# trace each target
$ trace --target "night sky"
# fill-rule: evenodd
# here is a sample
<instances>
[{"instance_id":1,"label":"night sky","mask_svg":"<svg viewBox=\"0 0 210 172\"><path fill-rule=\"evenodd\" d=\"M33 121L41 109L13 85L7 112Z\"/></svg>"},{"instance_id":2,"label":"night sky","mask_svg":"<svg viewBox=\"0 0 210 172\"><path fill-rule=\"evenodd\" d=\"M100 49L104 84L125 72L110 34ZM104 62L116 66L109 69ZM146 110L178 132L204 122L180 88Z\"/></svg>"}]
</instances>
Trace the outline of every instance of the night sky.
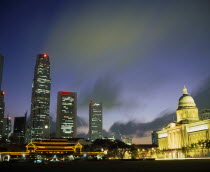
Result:
<instances>
[{"instance_id":1,"label":"night sky","mask_svg":"<svg viewBox=\"0 0 210 172\"><path fill-rule=\"evenodd\" d=\"M78 92L78 117L85 126L79 128L78 132L87 132L89 98L103 102L103 125L107 133L114 124L133 122L134 124L151 122L167 113L175 113L179 98L182 94L182 90L185 84L189 94L194 95L201 90L210 73L210 1L206 0L135 0L117 0L113 1L105 0L83 0L0 0L0 53L5 56L2 88L5 92L6 115L13 116L23 116L26 111L30 112L31 95L36 55L42 53L46 53L50 56L51 66L51 102L50 113L54 120L56 115L57 95L58 91ZM139 143L150 142L150 133L141 137L134 131L132 135ZM210 99L201 101L210 101Z\"/></svg>"}]
</instances>

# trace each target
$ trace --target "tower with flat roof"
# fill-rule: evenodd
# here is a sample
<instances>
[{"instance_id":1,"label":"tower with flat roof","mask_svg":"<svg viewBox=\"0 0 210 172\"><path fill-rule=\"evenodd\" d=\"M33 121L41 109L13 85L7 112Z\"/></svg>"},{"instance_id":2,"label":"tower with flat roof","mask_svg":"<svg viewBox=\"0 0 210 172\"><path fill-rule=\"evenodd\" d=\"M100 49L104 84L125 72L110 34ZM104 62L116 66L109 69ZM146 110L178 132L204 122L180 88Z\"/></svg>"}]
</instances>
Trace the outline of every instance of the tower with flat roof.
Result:
<instances>
[{"instance_id":1,"label":"tower with flat roof","mask_svg":"<svg viewBox=\"0 0 210 172\"><path fill-rule=\"evenodd\" d=\"M76 132L77 124L76 126L77 120L77 93L75 92L68 92L60 91L58 92L57 101L57 109L56 128L56 137L59 138L72 138L76 137Z\"/></svg>"},{"instance_id":2,"label":"tower with flat roof","mask_svg":"<svg viewBox=\"0 0 210 172\"><path fill-rule=\"evenodd\" d=\"M102 134L102 104L101 102L93 102L92 98L89 103L89 137L90 141L93 141L97 139L101 139L103 137Z\"/></svg>"},{"instance_id":3,"label":"tower with flat roof","mask_svg":"<svg viewBox=\"0 0 210 172\"><path fill-rule=\"evenodd\" d=\"M2 83L3 71L4 57L4 56L0 54L0 91L1 89Z\"/></svg>"}]
</instances>

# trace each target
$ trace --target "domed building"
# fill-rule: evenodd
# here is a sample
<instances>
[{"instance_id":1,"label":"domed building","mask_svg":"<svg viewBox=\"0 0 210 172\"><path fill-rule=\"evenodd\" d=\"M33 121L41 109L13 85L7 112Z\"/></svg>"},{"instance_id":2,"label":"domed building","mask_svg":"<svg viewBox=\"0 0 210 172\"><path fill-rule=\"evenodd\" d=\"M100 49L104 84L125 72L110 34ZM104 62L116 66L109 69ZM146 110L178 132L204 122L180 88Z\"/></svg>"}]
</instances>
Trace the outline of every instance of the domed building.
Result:
<instances>
[{"instance_id":1,"label":"domed building","mask_svg":"<svg viewBox=\"0 0 210 172\"><path fill-rule=\"evenodd\" d=\"M157 132L158 136L159 149L164 151L165 158L183 158L187 155L183 152L183 148L186 148L191 146L192 144L197 143L202 140L209 140L210 138L210 119L203 120L199 120L198 109L196 106L194 99L189 95L188 94L186 87L184 85L183 93L178 102L178 107L176 111L177 119L176 121L169 124L161 130Z\"/></svg>"},{"instance_id":2,"label":"domed building","mask_svg":"<svg viewBox=\"0 0 210 172\"><path fill-rule=\"evenodd\" d=\"M195 103L193 98L189 95L188 95L186 87L184 85L183 94L180 98L178 104L178 108L176 112L177 116L177 122L179 122L179 123L183 121L184 122L191 122L198 121L199 119L198 114L198 110Z\"/></svg>"}]
</instances>

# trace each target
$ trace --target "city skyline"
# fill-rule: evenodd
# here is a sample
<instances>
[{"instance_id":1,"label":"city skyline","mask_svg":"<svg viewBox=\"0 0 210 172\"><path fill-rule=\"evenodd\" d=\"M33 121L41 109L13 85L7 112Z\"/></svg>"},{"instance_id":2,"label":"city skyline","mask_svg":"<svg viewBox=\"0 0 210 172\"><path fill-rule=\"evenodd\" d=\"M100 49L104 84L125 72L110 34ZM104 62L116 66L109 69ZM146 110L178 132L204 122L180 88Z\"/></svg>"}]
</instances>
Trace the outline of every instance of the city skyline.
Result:
<instances>
[{"instance_id":1,"label":"city skyline","mask_svg":"<svg viewBox=\"0 0 210 172\"><path fill-rule=\"evenodd\" d=\"M51 59L51 76L52 80L50 114L55 122L56 116L57 92L61 90L70 90L78 93L78 117L84 127L80 127L79 132L88 134L88 103L91 98L103 102L103 125L105 130L112 132L121 127L123 134L137 138L139 143L150 142L151 138L149 129L142 133L136 126L149 123L168 114L176 112L177 106L177 101L181 94L181 90L186 84L189 94L193 96L199 110L210 107L208 94L200 94L203 90L208 91L209 78L210 74L209 69L210 56L209 43L210 38L209 23L210 19L209 12L209 2L204 0L200 1L160 1L103 1L63 1L59 2L53 1L34 1L28 2L21 0L17 2L2 1L0 5L0 18L4 27L0 27L0 36L2 40L0 44L0 54L4 54L4 66L2 88L5 92L5 116L23 116L26 111L30 112L31 84L36 55L40 53L47 53ZM131 126L129 132L124 131L127 126Z\"/></svg>"}]
</instances>

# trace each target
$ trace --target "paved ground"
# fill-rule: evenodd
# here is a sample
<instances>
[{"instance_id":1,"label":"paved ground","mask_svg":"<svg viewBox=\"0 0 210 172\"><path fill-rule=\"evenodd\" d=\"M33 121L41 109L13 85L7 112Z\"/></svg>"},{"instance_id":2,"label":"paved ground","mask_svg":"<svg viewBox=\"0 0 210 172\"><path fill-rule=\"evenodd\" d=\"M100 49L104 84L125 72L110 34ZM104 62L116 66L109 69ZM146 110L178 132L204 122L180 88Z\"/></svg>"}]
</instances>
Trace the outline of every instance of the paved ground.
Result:
<instances>
[{"instance_id":1,"label":"paved ground","mask_svg":"<svg viewBox=\"0 0 210 172\"><path fill-rule=\"evenodd\" d=\"M65 171L70 170L70 171L74 170L75 171L96 171L102 172L103 171L109 172L114 171L126 171L131 172L136 171L140 172L141 171L154 171L152 172L161 171L166 171L168 172L175 171L179 172L184 171L189 172L193 171L197 171L198 172L202 170L209 171L210 169L210 160L182 160L160 161L151 161L147 160L137 161L108 160L102 161L86 161L82 160L84 161L74 161L66 163L58 162L53 162L45 164L45 163L41 164L37 164L30 162L0 163L0 169L17 169L15 170L23 169L21 170L28 169L34 170L39 169L45 169L48 171L60 171L58 172Z\"/></svg>"}]
</instances>

